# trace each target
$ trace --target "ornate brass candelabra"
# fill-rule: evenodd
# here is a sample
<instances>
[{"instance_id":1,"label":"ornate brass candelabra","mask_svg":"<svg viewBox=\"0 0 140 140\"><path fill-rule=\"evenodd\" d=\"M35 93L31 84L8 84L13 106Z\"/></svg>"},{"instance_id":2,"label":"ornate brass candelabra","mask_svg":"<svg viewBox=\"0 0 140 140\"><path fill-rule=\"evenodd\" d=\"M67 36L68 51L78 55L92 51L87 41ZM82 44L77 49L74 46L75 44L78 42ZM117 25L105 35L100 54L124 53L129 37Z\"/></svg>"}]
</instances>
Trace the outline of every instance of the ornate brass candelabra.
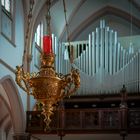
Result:
<instances>
[{"instance_id":1,"label":"ornate brass candelabra","mask_svg":"<svg viewBox=\"0 0 140 140\"><path fill-rule=\"evenodd\" d=\"M42 113L45 117L44 122L46 123L46 127L45 130L49 129L50 128L51 116L52 116L58 102L62 100L64 98L71 95L79 88L80 84L80 75L77 69L72 68L70 74L64 75L56 73L53 66L54 61L55 57L53 53L47 54L43 53L41 56L41 67L39 72L37 73L28 73L24 72L23 68L19 66L16 67L16 81L19 86L26 92L30 95L33 95L35 99L37 99L38 102L42 103L43 106L42 111L43 109Z\"/></svg>"}]
</instances>

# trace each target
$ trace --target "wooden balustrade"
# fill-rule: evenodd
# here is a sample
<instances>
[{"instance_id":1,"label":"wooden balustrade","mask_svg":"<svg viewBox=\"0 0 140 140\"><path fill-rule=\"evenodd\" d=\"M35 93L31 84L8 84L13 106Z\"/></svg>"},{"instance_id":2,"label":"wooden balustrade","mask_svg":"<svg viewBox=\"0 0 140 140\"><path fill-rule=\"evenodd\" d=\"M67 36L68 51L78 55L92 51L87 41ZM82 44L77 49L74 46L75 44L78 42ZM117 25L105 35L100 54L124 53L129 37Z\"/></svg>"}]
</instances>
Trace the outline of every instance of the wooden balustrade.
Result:
<instances>
[{"instance_id":1,"label":"wooden balustrade","mask_svg":"<svg viewBox=\"0 0 140 140\"><path fill-rule=\"evenodd\" d=\"M43 121L43 116L42 116L40 111L27 111L27 132L34 133L55 133L55 134L63 132L64 134L73 133L120 133L122 129L123 130L127 131L130 133L135 133L140 132L140 109L138 108L132 109L134 108L124 110L121 108L108 108L98 109L94 108L96 109L70 109L60 110L60 109L55 112L53 117L52 119L51 128L49 132L44 132L44 127L45 125ZM123 112L127 110L127 115Z\"/></svg>"}]
</instances>

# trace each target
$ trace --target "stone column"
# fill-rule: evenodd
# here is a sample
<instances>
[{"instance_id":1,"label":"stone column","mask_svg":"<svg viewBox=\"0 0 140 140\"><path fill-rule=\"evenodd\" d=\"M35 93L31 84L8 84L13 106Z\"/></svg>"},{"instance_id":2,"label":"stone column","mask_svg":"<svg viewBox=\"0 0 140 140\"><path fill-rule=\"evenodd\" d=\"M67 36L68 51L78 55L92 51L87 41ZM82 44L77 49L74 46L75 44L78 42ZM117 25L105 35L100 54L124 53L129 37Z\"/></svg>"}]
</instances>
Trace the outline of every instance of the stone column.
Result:
<instances>
[{"instance_id":1,"label":"stone column","mask_svg":"<svg viewBox=\"0 0 140 140\"><path fill-rule=\"evenodd\" d=\"M14 134L13 137L14 140L30 140L30 134L22 133L24 134Z\"/></svg>"},{"instance_id":2,"label":"stone column","mask_svg":"<svg viewBox=\"0 0 140 140\"><path fill-rule=\"evenodd\" d=\"M0 140L6 140L6 134L4 130L4 129L1 128L0 131Z\"/></svg>"}]
</instances>

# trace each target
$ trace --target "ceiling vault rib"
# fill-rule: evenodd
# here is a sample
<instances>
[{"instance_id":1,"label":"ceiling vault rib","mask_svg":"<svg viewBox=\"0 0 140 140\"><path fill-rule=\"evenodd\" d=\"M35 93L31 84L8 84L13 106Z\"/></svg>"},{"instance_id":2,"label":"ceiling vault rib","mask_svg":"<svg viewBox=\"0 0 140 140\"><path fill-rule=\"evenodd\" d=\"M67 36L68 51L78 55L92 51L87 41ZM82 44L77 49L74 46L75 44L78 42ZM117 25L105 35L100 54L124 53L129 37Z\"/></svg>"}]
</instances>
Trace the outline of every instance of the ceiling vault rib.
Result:
<instances>
[{"instance_id":1,"label":"ceiling vault rib","mask_svg":"<svg viewBox=\"0 0 140 140\"><path fill-rule=\"evenodd\" d=\"M133 4L134 7L140 11L140 4L138 3L134 0L128 0L129 2Z\"/></svg>"},{"instance_id":2,"label":"ceiling vault rib","mask_svg":"<svg viewBox=\"0 0 140 140\"><path fill-rule=\"evenodd\" d=\"M70 25L71 22L73 18L76 14L80 8L87 0L81 0L79 3L74 9L70 16L69 15L68 24ZM66 30L66 25L65 25L60 35L59 39L61 40L63 37Z\"/></svg>"},{"instance_id":3,"label":"ceiling vault rib","mask_svg":"<svg viewBox=\"0 0 140 140\"><path fill-rule=\"evenodd\" d=\"M110 6L105 6L105 7L99 10L91 15L86 19L76 28L75 29L70 35L70 40L74 40L83 30L85 28L91 24L95 21L103 16L108 15L114 15L118 17L122 18L129 22L131 21L131 17L130 13L127 13L127 12L117 8ZM140 28L140 20L133 16L132 17L133 21L132 25L133 23L136 27Z\"/></svg>"}]
</instances>

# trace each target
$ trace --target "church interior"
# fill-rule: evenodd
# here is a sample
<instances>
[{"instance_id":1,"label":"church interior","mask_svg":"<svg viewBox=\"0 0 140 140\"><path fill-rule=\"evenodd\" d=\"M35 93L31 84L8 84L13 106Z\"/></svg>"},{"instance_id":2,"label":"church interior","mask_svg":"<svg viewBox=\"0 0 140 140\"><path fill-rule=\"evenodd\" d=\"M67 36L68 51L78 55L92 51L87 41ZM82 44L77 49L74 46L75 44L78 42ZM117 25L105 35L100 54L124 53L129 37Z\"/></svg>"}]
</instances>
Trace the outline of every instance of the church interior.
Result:
<instances>
[{"instance_id":1,"label":"church interior","mask_svg":"<svg viewBox=\"0 0 140 140\"><path fill-rule=\"evenodd\" d=\"M140 0L0 0L0 140L69 140L73 139L82 140L138 140L140 136Z\"/></svg>"}]
</instances>

